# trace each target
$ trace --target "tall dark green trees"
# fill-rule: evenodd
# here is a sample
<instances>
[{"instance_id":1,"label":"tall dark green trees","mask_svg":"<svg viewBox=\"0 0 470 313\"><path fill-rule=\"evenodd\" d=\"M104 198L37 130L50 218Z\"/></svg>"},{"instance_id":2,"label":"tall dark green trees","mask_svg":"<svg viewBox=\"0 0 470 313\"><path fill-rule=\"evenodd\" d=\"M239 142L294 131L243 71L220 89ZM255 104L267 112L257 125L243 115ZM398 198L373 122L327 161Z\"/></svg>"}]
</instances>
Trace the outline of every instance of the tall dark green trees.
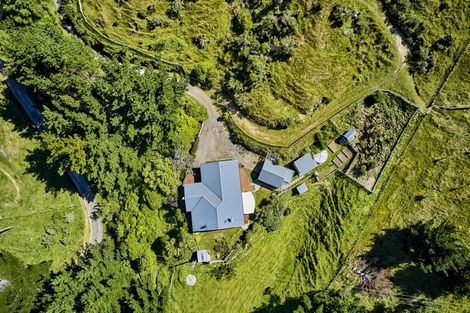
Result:
<instances>
[{"instance_id":1,"label":"tall dark green trees","mask_svg":"<svg viewBox=\"0 0 470 313\"><path fill-rule=\"evenodd\" d=\"M410 227L407 231L408 232L404 249L420 266L425 272L436 273L441 273L449 277L450 284L453 285L456 292L464 294L470 290L470 249L462 239L462 235L457 231L456 226L443 222L434 227L432 220L425 223L420 222Z\"/></svg>"},{"instance_id":2,"label":"tall dark green trees","mask_svg":"<svg viewBox=\"0 0 470 313\"><path fill-rule=\"evenodd\" d=\"M9 76L27 86L31 91L46 121L48 132L40 134L42 147L48 154L48 161L56 165L60 171L71 170L86 176L98 194L102 217L112 240L93 248L90 253L76 265L54 277L43 295L42 311L84 311L92 307L102 311L149 312L160 310L164 284L156 274L164 274L172 260L158 258L165 251L156 251L154 243L158 235L173 227L178 229L168 234L179 253L167 253L169 257L187 262L192 246L184 241L188 238L184 225L169 220L164 227L158 217L163 206L169 213L174 205L182 167L176 168L175 161L187 158L201 121L206 114L185 99L186 81L176 74L170 72L161 65L154 67L107 59L97 54L76 38L66 33L46 8L45 0L2 3L0 8L6 9L6 19L0 23L0 35L6 39L0 46L0 54L4 59ZM17 21L18 17L27 22Z\"/></svg>"}]
</instances>

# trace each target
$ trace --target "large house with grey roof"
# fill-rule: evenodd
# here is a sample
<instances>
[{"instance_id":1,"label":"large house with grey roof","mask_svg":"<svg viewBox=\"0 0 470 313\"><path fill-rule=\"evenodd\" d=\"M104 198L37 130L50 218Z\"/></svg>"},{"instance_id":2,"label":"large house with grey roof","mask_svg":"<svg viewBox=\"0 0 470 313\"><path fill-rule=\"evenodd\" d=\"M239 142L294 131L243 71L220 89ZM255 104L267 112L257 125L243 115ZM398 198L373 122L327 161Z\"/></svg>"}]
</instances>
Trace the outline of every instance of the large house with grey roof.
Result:
<instances>
[{"instance_id":1,"label":"large house with grey roof","mask_svg":"<svg viewBox=\"0 0 470 313\"><path fill-rule=\"evenodd\" d=\"M243 169L236 160L230 160L226 161L213 162L201 164L200 169L187 176L183 185L183 198L185 210L190 221L193 232L217 230L242 226L247 223L247 215L254 212L255 203L254 199L252 185Z\"/></svg>"},{"instance_id":2,"label":"large house with grey roof","mask_svg":"<svg viewBox=\"0 0 470 313\"><path fill-rule=\"evenodd\" d=\"M291 182L295 172L291 170L282 166L277 165L273 163L273 162L269 160L265 160L263 164L262 168L258 177L259 181L274 188L281 188L282 186Z\"/></svg>"}]
</instances>

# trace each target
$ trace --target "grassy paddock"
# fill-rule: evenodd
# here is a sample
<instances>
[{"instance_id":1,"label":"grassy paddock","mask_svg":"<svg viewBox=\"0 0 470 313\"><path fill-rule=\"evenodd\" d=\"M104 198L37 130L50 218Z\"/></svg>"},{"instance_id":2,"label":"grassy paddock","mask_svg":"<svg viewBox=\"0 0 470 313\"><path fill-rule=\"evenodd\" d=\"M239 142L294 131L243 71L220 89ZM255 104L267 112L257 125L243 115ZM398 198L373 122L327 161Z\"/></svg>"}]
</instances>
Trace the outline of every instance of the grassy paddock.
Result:
<instances>
[{"instance_id":1,"label":"grassy paddock","mask_svg":"<svg viewBox=\"0 0 470 313\"><path fill-rule=\"evenodd\" d=\"M399 61L393 46L393 40L384 24L381 16L375 11L370 9L370 4L354 1L341 1L340 5L346 7L352 12L359 12L359 19L366 29L364 34L354 33L351 20L347 21L342 27L332 27L329 18L332 7L338 2L326 1L322 6L322 10L314 15L308 15L301 20L301 41L293 58L287 62L274 62L268 70L272 76L266 83L249 94L252 102L248 111L255 121L265 124L285 118L286 114L290 114L298 122L322 106L329 106L321 103L323 98L332 101L340 97L346 92L371 81L384 74L388 68L393 67ZM293 115L292 109L296 110L297 114ZM292 110L286 112L286 108Z\"/></svg>"},{"instance_id":2,"label":"grassy paddock","mask_svg":"<svg viewBox=\"0 0 470 313\"><path fill-rule=\"evenodd\" d=\"M452 66L458 56L468 43L469 38L468 31L470 12L468 4L463 0L456 1L427 1L419 5L412 6L408 13L411 17L424 24L425 29L423 33L424 43L426 46L430 46L436 41L448 35L452 35L454 39L453 45L446 51L439 51L435 52L436 60L434 68L428 73L416 76L415 81L421 97L427 102L433 97L445 77L446 73ZM440 10L439 7L444 2L449 6L446 10Z\"/></svg>"},{"instance_id":3,"label":"grassy paddock","mask_svg":"<svg viewBox=\"0 0 470 313\"><path fill-rule=\"evenodd\" d=\"M9 252L26 264L35 264L48 260L52 260L52 269L58 269L68 262L82 246L84 242L84 231L85 217L82 205L77 195L72 193L72 187L66 179L57 175L55 169L47 168L44 156L38 152L38 141L29 138L31 134L19 105L5 97L5 84L1 83L0 89L0 184L2 192L0 196L0 229L14 227L0 235L0 249Z\"/></svg>"},{"instance_id":4,"label":"grassy paddock","mask_svg":"<svg viewBox=\"0 0 470 313\"><path fill-rule=\"evenodd\" d=\"M299 196L289 191L282 196L290 209L290 214L282 218L282 225L279 230L269 233L256 224L248 240L248 247L241 251L234 261L234 276L229 279L216 280L210 273L211 266L195 265L194 270L191 264L183 265L178 268L166 312L192 312L203 310L209 312L250 312L256 307L269 300L269 295L264 295L265 289L269 287L273 293L286 297L298 296L307 291L325 287L333 275L342 258L350 247L360 221L367 212L367 204L371 199L366 192L358 189L348 181L338 177L333 177L320 184L308 183L310 190L307 194ZM193 287L185 286L185 276L191 273L197 277L197 284Z\"/></svg>"},{"instance_id":5,"label":"grassy paddock","mask_svg":"<svg viewBox=\"0 0 470 313\"><path fill-rule=\"evenodd\" d=\"M469 73L470 65L470 49L467 49L465 54L463 55L452 74L449 76L448 80L442 89L440 93L433 104L443 106L466 106L470 105L470 71Z\"/></svg>"},{"instance_id":6,"label":"grassy paddock","mask_svg":"<svg viewBox=\"0 0 470 313\"><path fill-rule=\"evenodd\" d=\"M270 65L271 78L245 96L248 103L244 112L257 121L269 125L290 116L297 122L301 122L319 107L321 100L325 98L334 103L337 98L348 98L348 92L355 94L355 90L362 85L374 81L387 74L387 69L400 67L400 63L394 41L384 22L384 17L375 2L351 1L343 0L340 5L347 7L351 12L360 12L359 18L367 30L364 35L355 34L352 30L351 18L341 28L332 28L328 17L334 4L331 0L323 4L322 9L318 14L309 14L301 18L300 44L294 57L288 62L277 62ZM179 19L169 18L166 13L169 6L168 1L155 2L130 0L119 6L112 0L103 1L90 0L83 2L84 12L94 27L111 38L161 56L168 60L182 63L188 71L197 64L212 71L217 77L222 73L218 69L218 58L223 57L222 45L232 35L230 28L230 7L226 2L217 0L206 0L186 4ZM413 95L412 81L408 79L390 83L396 88ZM195 36L203 36L209 40L208 47L199 50L192 41ZM162 25L152 30L148 29L148 21L157 19ZM301 0L296 6L304 10L304 4ZM154 5L154 12L148 10L149 5ZM330 112L335 110L336 106L332 105Z\"/></svg>"},{"instance_id":7,"label":"grassy paddock","mask_svg":"<svg viewBox=\"0 0 470 313\"><path fill-rule=\"evenodd\" d=\"M335 287L346 286L353 287L358 281L358 276L350 270L358 257L365 255L373 248L373 256L378 258L380 262L394 264L392 268L394 291L414 295L425 295L448 301L461 301L468 304L468 299L447 300L442 290L446 288L445 280L438 276L423 273L412 264L401 251L400 241L396 234L403 228L420 221L435 219L440 221L446 220L456 225L467 239L470 235L470 195L468 187L470 183L468 175L462 175L470 166L466 148L470 146L468 122L470 115L469 111L433 111L430 115L426 116L406 150L380 195L376 208L366 226L363 237L359 240L353 253L353 257L349 258L339 278L335 283Z\"/></svg>"}]
</instances>

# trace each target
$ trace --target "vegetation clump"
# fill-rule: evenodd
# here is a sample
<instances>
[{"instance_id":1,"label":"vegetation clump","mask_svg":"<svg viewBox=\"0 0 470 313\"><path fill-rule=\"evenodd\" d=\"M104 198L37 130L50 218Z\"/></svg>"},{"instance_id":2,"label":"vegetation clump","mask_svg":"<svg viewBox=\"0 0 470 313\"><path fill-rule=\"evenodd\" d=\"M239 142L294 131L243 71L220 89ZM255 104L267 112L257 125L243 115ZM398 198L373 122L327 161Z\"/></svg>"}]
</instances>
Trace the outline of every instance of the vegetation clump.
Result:
<instances>
[{"instance_id":1,"label":"vegetation clump","mask_svg":"<svg viewBox=\"0 0 470 313\"><path fill-rule=\"evenodd\" d=\"M263 225L268 232L272 232L278 230L281 226L282 221L282 217L288 209L286 203L281 199L275 196L272 196L268 203L264 205L261 212L258 217L258 221Z\"/></svg>"},{"instance_id":2,"label":"vegetation clump","mask_svg":"<svg viewBox=\"0 0 470 313\"><path fill-rule=\"evenodd\" d=\"M386 92L377 92L366 97L362 102L357 104L354 109L334 118L341 124L346 124L341 127L354 127L358 132L358 158L354 165L350 171L361 181L366 183L369 180L375 180L379 172L385 163L393 148L400 134L407 124L412 115L417 109L395 96Z\"/></svg>"},{"instance_id":3,"label":"vegetation clump","mask_svg":"<svg viewBox=\"0 0 470 313\"><path fill-rule=\"evenodd\" d=\"M181 260L189 261L188 251L194 249L187 235L187 228L181 216L160 225L159 213L177 206L177 188L181 180L181 173L188 164L180 160L188 159L189 151L205 115L184 97L187 82L171 74L162 64L134 64L96 56L94 52L77 39L66 33L48 11L34 2L14 3L18 10L42 10L38 20L28 20L29 24L18 23L9 12L6 20L2 22L2 31L6 31L6 44L1 46L9 77L26 85L34 94L47 124L48 131L40 134L41 149L50 164L56 166L62 174L69 169L85 175L99 194L100 217L106 220L111 240L94 248L89 256L82 257L80 262L51 280L50 284L58 288L47 288L44 303L45 309L59 304L63 310L86 310L90 306L99 305L103 310L128 311L139 303L148 303L148 310L142 305L144 311L157 311L161 309L162 287L155 277L162 264L171 265ZM46 235L42 243L47 246L53 245L60 230L51 224L45 229ZM154 245L157 232L170 238L165 246ZM91 291L87 286L97 278L109 280ZM102 297L105 284L107 297ZM75 275L88 279L74 279ZM163 273L169 268L164 266Z\"/></svg>"},{"instance_id":4,"label":"vegetation clump","mask_svg":"<svg viewBox=\"0 0 470 313\"><path fill-rule=\"evenodd\" d=\"M444 222L437 225L436 226L432 220L424 223L420 222L412 226L407 229L407 235L404 248L406 253L410 255L419 265L424 272L431 273L439 273L449 277L449 281L453 282L455 291L459 293L469 290L470 250L462 240L462 234L459 233L454 225Z\"/></svg>"}]
</instances>

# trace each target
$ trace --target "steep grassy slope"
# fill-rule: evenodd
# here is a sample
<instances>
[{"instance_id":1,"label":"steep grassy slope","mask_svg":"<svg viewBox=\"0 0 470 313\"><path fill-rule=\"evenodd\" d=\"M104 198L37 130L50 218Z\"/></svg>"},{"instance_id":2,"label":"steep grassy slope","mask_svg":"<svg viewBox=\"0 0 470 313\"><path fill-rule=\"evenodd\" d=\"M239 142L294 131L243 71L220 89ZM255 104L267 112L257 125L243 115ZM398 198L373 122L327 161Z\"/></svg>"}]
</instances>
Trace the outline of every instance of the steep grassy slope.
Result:
<instances>
[{"instance_id":1,"label":"steep grassy slope","mask_svg":"<svg viewBox=\"0 0 470 313\"><path fill-rule=\"evenodd\" d=\"M301 1L294 1L294 14L298 16L300 29L296 37L299 44L293 58L287 62L277 61L269 64L266 70L267 78L251 91L238 100L237 104L242 107L245 114L257 123L271 128L284 127L295 121L300 121L320 107L329 107L326 103L333 102L340 97L345 98L358 87L372 82L392 71L400 62L395 44L376 2L369 3L345 0L338 4L347 11L342 26L334 24L331 19L333 8L338 2L326 1L317 6ZM217 80L221 79L226 66L221 65L235 62L225 48L228 42L234 38L232 18L241 11L248 28L252 25L255 18L250 15L253 9L245 5L243 9L220 0L202 0L194 2L187 2L177 18L168 13L172 6L169 1L128 1L118 4L111 0L101 1L83 1L84 14L93 26L108 37L172 61L181 63L189 73L194 67L202 68ZM408 93L409 85L396 84L400 91ZM204 48L197 48L198 38L203 38L205 42ZM78 25L85 25L77 12L75 18ZM68 0L69 6L77 9L75 0ZM269 5L263 4L266 8L265 13L273 9ZM157 23L155 27L148 27L153 23Z\"/></svg>"},{"instance_id":2,"label":"steep grassy slope","mask_svg":"<svg viewBox=\"0 0 470 313\"><path fill-rule=\"evenodd\" d=\"M358 189L347 180L337 177L320 185L309 184L310 192L301 196L287 193L282 196L290 209L290 214L282 218L282 227L277 231L268 233L257 225L249 237L248 246L242 250L234 260L234 277L217 281L211 274L209 266L188 264L177 267L166 312L194 312L202 310L209 312L249 312L270 298L264 293L268 287L272 293L287 297L299 296L303 292L325 287L333 276L343 257L347 252L356 236L360 222L366 214L370 197L363 191ZM186 285L185 280L187 274L194 274L198 280L193 288Z\"/></svg>"},{"instance_id":3,"label":"steep grassy slope","mask_svg":"<svg viewBox=\"0 0 470 313\"><path fill-rule=\"evenodd\" d=\"M88 233L85 227L85 218L82 205L77 195L73 194L72 186L64 178L57 175L55 169L46 166L44 156L37 152L38 142L33 139L28 139L33 135L28 129L28 122L25 118L18 104L5 97L6 85L2 81L0 88L0 229L13 227L0 234L0 249L8 252L19 258L20 262L35 264L45 261L52 260L52 269L58 269L65 265L82 246Z\"/></svg>"}]
</instances>

